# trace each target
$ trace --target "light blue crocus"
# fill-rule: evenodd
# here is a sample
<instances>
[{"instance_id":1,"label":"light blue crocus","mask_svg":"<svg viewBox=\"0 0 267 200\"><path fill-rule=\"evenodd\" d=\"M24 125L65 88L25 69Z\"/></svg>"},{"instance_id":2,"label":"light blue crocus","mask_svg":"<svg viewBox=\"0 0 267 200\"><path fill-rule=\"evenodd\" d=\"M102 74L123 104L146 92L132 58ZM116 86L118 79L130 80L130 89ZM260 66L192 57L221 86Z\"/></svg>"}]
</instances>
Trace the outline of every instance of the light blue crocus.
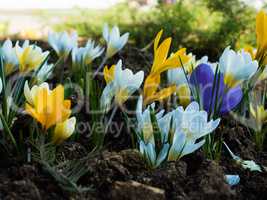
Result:
<instances>
[{"instance_id":1,"label":"light blue crocus","mask_svg":"<svg viewBox=\"0 0 267 200\"><path fill-rule=\"evenodd\" d=\"M92 63L95 58L100 57L104 50L100 45L95 45L95 43L94 41L89 39L87 42L85 47L81 47L79 48L75 47L72 51L72 63L77 66L88 65Z\"/></svg>"},{"instance_id":2,"label":"light blue crocus","mask_svg":"<svg viewBox=\"0 0 267 200\"><path fill-rule=\"evenodd\" d=\"M105 23L103 30L103 36L107 44L106 58L110 58L123 48L127 42L128 41L129 33L126 33L121 36L120 37L120 32L118 27L116 26L113 27L110 32L108 25L106 24Z\"/></svg>"},{"instance_id":3,"label":"light blue crocus","mask_svg":"<svg viewBox=\"0 0 267 200\"><path fill-rule=\"evenodd\" d=\"M77 32L73 32L70 34L69 34L66 32L54 33L56 32L50 32L48 35L48 42L50 45L55 51L59 57L63 57L66 60L70 52L73 48L77 47L78 43L78 37Z\"/></svg>"},{"instance_id":4,"label":"light blue crocus","mask_svg":"<svg viewBox=\"0 0 267 200\"><path fill-rule=\"evenodd\" d=\"M224 74L224 83L229 87L227 88L232 88L251 78L256 72L258 68L258 63L257 61L252 59L250 53L246 52L243 50L236 52L233 50L228 46L224 51L219 60L219 67L220 71Z\"/></svg>"},{"instance_id":5,"label":"light blue crocus","mask_svg":"<svg viewBox=\"0 0 267 200\"><path fill-rule=\"evenodd\" d=\"M18 60L15 49L12 44L11 40L7 39L3 44L1 48L1 54L3 61L4 66L6 75L8 75L15 71L18 65Z\"/></svg>"},{"instance_id":6,"label":"light blue crocus","mask_svg":"<svg viewBox=\"0 0 267 200\"><path fill-rule=\"evenodd\" d=\"M179 159L185 155L189 154L195 151L201 147L205 143L205 139L200 139L213 132L219 125L220 119L212 120L208 121L208 117L207 112L199 109L199 104L196 102L191 102L184 111L183 107L178 107L173 113L173 129L172 127L174 133L172 142L168 157L168 160L172 161Z\"/></svg>"},{"instance_id":7,"label":"light blue crocus","mask_svg":"<svg viewBox=\"0 0 267 200\"><path fill-rule=\"evenodd\" d=\"M46 61L46 64L45 62L37 72L36 76L37 80L37 84L40 84L47 80L47 79L51 77L53 70L55 66L54 64L48 64Z\"/></svg>"}]
</instances>

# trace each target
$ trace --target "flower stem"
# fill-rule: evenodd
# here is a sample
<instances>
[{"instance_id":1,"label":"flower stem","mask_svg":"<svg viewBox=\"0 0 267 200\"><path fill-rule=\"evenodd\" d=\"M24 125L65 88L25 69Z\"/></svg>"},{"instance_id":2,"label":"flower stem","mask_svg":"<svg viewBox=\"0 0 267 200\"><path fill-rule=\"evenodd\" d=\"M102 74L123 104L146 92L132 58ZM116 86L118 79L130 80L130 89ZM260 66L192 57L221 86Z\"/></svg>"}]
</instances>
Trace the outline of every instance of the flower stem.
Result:
<instances>
[{"instance_id":1,"label":"flower stem","mask_svg":"<svg viewBox=\"0 0 267 200\"><path fill-rule=\"evenodd\" d=\"M104 66L105 62L106 64L107 58L106 56L105 56L102 61L101 63L95 72L93 76L93 80L97 75L100 71L101 71Z\"/></svg>"}]
</instances>

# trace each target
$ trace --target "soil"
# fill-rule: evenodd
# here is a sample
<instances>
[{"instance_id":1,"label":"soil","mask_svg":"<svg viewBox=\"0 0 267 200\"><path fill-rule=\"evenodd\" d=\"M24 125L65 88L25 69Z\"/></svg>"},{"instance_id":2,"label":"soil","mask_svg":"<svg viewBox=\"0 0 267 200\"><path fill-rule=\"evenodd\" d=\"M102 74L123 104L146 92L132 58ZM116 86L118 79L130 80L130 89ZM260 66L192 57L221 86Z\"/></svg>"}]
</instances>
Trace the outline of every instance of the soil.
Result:
<instances>
[{"instance_id":1,"label":"soil","mask_svg":"<svg viewBox=\"0 0 267 200\"><path fill-rule=\"evenodd\" d=\"M95 153L91 156L88 156L89 152L87 138L80 137L79 141L73 142L66 142L58 149L57 160L64 161L74 160L83 161L86 169L86 173L82 175L77 184L82 187L90 187L91 190L78 193L70 192L62 188L52 175L40 163L22 161L14 157L1 157L0 162L0 199L6 200L17 199L29 200L48 199L85 199L96 200L100 199L129 200L143 199L152 200L162 200L166 199L175 200L212 199L233 199L240 200L247 199L251 200L256 199L266 199L267 193L267 174L263 168L263 173L257 172L251 172L242 168L233 161L227 151L223 148L222 156L219 163L205 158L201 150L176 162L170 162L156 169L149 169L146 165L140 154L137 150L131 149L131 143L126 129L125 133L118 137L111 135L107 135L105 146L103 150ZM223 134L225 141L235 154L245 159L251 159L262 166L267 166L267 148L261 152L257 152L252 138L247 129L228 117L223 120L218 131ZM238 185L231 187L225 182L224 174L237 174L241 177ZM136 65L140 67L141 64L152 58L149 56L145 57L141 56ZM129 53L126 61L135 62ZM117 116L118 120L122 116ZM126 63L127 66L132 63Z\"/></svg>"}]
</instances>

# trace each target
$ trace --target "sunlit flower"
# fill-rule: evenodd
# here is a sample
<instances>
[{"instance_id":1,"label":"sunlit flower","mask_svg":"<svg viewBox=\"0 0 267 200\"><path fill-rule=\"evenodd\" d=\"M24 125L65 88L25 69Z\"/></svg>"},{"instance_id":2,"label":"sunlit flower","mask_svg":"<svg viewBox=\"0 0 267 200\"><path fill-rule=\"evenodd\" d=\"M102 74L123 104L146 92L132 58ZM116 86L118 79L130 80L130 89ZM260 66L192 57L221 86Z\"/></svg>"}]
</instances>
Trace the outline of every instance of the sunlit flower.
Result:
<instances>
[{"instance_id":1,"label":"sunlit flower","mask_svg":"<svg viewBox=\"0 0 267 200\"><path fill-rule=\"evenodd\" d=\"M143 81L144 76L144 72L140 71L135 74L129 69L126 69L122 70L122 61L120 60L116 65L114 68L114 74L111 73L105 74L111 70L105 69L104 70L104 75L105 77L109 77L109 79L106 78L107 82L107 84L103 91L101 98L101 107L106 111L108 111L110 107L113 98L115 99L115 103L120 106L137 90L139 89ZM113 75L113 77L109 76Z\"/></svg>"},{"instance_id":2,"label":"sunlit flower","mask_svg":"<svg viewBox=\"0 0 267 200\"><path fill-rule=\"evenodd\" d=\"M113 27L110 32L108 25L106 24L105 23L103 30L103 36L107 44L107 46L106 57L109 58L116 54L119 51L124 47L128 40L129 34L130 33L126 33L121 36L120 37L120 32L118 27L116 26Z\"/></svg>"},{"instance_id":3,"label":"sunlit flower","mask_svg":"<svg viewBox=\"0 0 267 200\"><path fill-rule=\"evenodd\" d=\"M54 128L54 133L52 137L52 142L55 144L59 144L61 143L70 137L73 133L75 129L76 122L76 118L74 117L72 117L60 123L57 123L55 129Z\"/></svg>"},{"instance_id":4,"label":"sunlit flower","mask_svg":"<svg viewBox=\"0 0 267 200\"><path fill-rule=\"evenodd\" d=\"M163 31L162 29L157 35L154 41L154 59L150 74L147 77L144 84L144 104L148 104L155 101L160 101L168 97L176 91L176 86L174 85L170 86L159 91L158 91L161 80L160 81L161 77L160 78L161 73L166 71L167 70L177 68L188 62L190 58L186 54L186 49L181 49L174 53L169 57L168 56L169 51L171 43L171 38L169 38L165 39L159 46L159 42Z\"/></svg>"},{"instance_id":5,"label":"sunlit flower","mask_svg":"<svg viewBox=\"0 0 267 200\"><path fill-rule=\"evenodd\" d=\"M3 44L1 48L1 53L3 60L4 67L5 71L5 74L8 75L15 71L18 64L18 60L15 49L12 45L12 43L8 38Z\"/></svg>"},{"instance_id":6,"label":"sunlit flower","mask_svg":"<svg viewBox=\"0 0 267 200\"><path fill-rule=\"evenodd\" d=\"M199 100L201 105L206 112L210 113L216 111L217 114L225 114L234 109L240 102L243 96L243 92L240 86L235 87L228 90L224 82L225 79L223 74L219 73L220 79L217 77L216 84L214 80L215 76L214 72L209 65L205 64L200 64L192 73L190 77L190 83L193 87L195 93L195 99L199 95Z\"/></svg>"},{"instance_id":7,"label":"sunlit flower","mask_svg":"<svg viewBox=\"0 0 267 200\"><path fill-rule=\"evenodd\" d=\"M75 47L72 51L72 62L76 65L84 65L82 64L88 65L92 63L92 61L98 57L103 53L104 50L105 49L100 46L99 45L95 46L95 42L89 39L85 47L81 47L79 48Z\"/></svg>"},{"instance_id":8,"label":"sunlit flower","mask_svg":"<svg viewBox=\"0 0 267 200\"><path fill-rule=\"evenodd\" d=\"M27 102L25 108L26 112L39 122L42 124L43 128L47 129L56 124L63 122L68 119L71 113L70 107L71 107L71 100L64 100L64 88L61 84L51 91L47 83L43 83L39 86L34 86L30 90L27 82L24 88L24 94Z\"/></svg>"},{"instance_id":9,"label":"sunlit flower","mask_svg":"<svg viewBox=\"0 0 267 200\"><path fill-rule=\"evenodd\" d=\"M18 58L19 66L19 71L22 73L26 73L36 69L40 67L40 66L44 61L47 57L49 53L48 51L43 52L41 48L35 45L30 45L28 40L24 42L22 47L21 48L17 42L16 47L16 53Z\"/></svg>"},{"instance_id":10,"label":"sunlit flower","mask_svg":"<svg viewBox=\"0 0 267 200\"><path fill-rule=\"evenodd\" d=\"M205 143L205 139L200 139L214 131L219 125L220 119L216 119L215 121L211 120L208 123L208 117L207 112L200 110L197 102L191 102L188 106L184 111L182 107L178 107L173 113L174 130L173 131L174 133L172 142L168 157L168 160L173 161L171 160L176 160L184 156L193 152L198 149Z\"/></svg>"},{"instance_id":11,"label":"sunlit flower","mask_svg":"<svg viewBox=\"0 0 267 200\"><path fill-rule=\"evenodd\" d=\"M75 31L70 34L69 34L66 32L57 33L53 32L54 33L50 32L48 35L48 42L53 49L54 49L58 56L58 57L62 57L65 59L67 58L70 52L73 48L77 47L78 43L77 41L78 39L77 31L76 33Z\"/></svg>"},{"instance_id":12,"label":"sunlit flower","mask_svg":"<svg viewBox=\"0 0 267 200\"><path fill-rule=\"evenodd\" d=\"M251 55L243 50L236 52L235 51L230 49L230 47L227 47L224 51L220 58L219 63L220 70L224 75L224 81L226 85L228 88L232 88L238 85L244 81L249 79L250 78L254 75L258 68L258 63L256 60L252 60Z\"/></svg>"},{"instance_id":13,"label":"sunlit flower","mask_svg":"<svg viewBox=\"0 0 267 200\"><path fill-rule=\"evenodd\" d=\"M257 52L255 57L259 62L261 66L265 66L267 63L267 25L267 16L263 10L259 12L256 18L256 26L257 44Z\"/></svg>"}]
</instances>

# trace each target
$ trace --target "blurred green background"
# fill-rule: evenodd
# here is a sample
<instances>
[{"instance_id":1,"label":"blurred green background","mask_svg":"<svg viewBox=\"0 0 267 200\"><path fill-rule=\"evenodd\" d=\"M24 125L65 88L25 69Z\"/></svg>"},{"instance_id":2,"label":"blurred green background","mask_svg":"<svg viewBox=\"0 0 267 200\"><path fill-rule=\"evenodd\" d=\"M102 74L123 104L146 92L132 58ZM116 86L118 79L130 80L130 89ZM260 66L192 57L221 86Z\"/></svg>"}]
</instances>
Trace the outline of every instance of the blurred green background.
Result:
<instances>
[{"instance_id":1,"label":"blurred green background","mask_svg":"<svg viewBox=\"0 0 267 200\"><path fill-rule=\"evenodd\" d=\"M96 39L101 38L103 24L116 25L120 27L121 32L130 32L130 39L129 44L138 48L143 48L152 43L156 34L160 29L164 29L164 37L173 37L172 50L182 47L186 47L190 53L191 51L198 56L209 55L211 59L217 59L224 48L229 45L237 49L243 47L247 44L255 46L255 27L256 9L246 4L239 0L178 0L177 3L167 4L162 1L156 6L145 9L130 3L130 0L107 9L101 10L74 8L70 11L49 10L37 11L32 14L37 15L48 22L54 30L60 31L76 29L81 37L88 38L88 37ZM8 23L2 23L0 26L0 31L2 35L6 35ZM56 17L61 19L59 23L53 23L50 21Z\"/></svg>"}]
</instances>

